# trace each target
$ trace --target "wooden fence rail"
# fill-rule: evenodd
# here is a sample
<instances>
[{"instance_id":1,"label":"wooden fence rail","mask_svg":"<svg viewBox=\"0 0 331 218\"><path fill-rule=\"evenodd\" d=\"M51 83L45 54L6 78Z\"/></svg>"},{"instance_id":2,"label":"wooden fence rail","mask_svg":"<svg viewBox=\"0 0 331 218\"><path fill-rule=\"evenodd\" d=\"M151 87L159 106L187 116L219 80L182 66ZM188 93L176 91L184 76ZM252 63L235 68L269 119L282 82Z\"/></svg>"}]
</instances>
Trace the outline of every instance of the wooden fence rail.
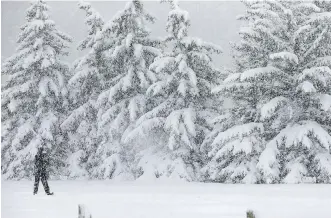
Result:
<instances>
[{"instance_id":1,"label":"wooden fence rail","mask_svg":"<svg viewBox=\"0 0 331 218\"><path fill-rule=\"evenodd\" d=\"M85 205L81 204L79 204L78 207L78 218L92 218L92 216L87 209ZM248 210L246 213L246 218L256 218L254 212L252 210Z\"/></svg>"}]
</instances>

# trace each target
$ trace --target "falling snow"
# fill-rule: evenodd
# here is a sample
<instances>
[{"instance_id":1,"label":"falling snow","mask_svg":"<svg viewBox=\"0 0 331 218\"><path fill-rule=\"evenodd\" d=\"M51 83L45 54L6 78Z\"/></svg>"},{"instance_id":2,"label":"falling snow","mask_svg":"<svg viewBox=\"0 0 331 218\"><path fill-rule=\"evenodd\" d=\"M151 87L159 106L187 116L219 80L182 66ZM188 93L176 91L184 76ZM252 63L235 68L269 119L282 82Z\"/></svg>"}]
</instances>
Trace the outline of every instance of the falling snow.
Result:
<instances>
[{"instance_id":1,"label":"falling snow","mask_svg":"<svg viewBox=\"0 0 331 218\"><path fill-rule=\"evenodd\" d=\"M221 47L190 34L191 16L177 0L162 1L162 6L170 11L164 27L165 35L159 38L151 37L151 30L157 18L146 10L142 1L136 0L128 1L109 21L105 21L91 3L79 2L77 8L85 13L86 35L76 48L85 52L72 63L65 63L63 59L72 45L72 38L61 31L50 15L50 8L44 0L32 2L26 12L26 23L22 25L18 36L16 52L2 63L2 72L8 79L2 86L2 177L9 180L33 179L34 174L33 161L38 148L47 148L47 155L51 159L48 171L51 179L88 179L135 180L173 179L194 182L247 183L331 183L331 3L327 1L314 1L307 3L296 1L243 1L247 10L237 18L243 22L238 32L240 40L232 43L233 64L230 70L214 65L215 60L223 56Z\"/></svg>"}]
</instances>

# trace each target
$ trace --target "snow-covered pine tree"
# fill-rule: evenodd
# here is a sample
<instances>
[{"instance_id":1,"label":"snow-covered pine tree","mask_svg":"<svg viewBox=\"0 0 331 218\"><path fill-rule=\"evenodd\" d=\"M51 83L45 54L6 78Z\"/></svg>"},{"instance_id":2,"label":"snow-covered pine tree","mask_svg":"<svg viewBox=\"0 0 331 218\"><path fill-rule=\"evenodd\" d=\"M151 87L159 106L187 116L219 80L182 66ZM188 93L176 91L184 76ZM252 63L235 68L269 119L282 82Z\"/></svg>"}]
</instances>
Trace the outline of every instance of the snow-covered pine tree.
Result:
<instances>
[{"instance_id":1,"label":"snow-covered pine tree","mask_svg":"<svg viewBox=\"0 0 331 218\"><path fill-rule=\"evenodd\" d=\"M239 17L238 19L248 21L247 26L241 28L240 33L241 41L237 44L233 44L236 61L236 72L229 75L220 86L216 87L213 91L216 94L233 100L233 107L227 110L224 110L222 115L214 120L214 129L204 142L201 149L207 154L208 158L207 164L202 170L205 181L213 181L229 183L256 183L260 182L259 175L256 165L259 157L265 146L265 128L260 119L260 110L261 104L287 91L287 75L276 68L268 65L270 54L286 49L290 44L288 40L291 33L291 29L296 25L293 22L291 13L288 9L288 3L275 1L244 1L248 9L245 15Z\"/></svg>"},{"instance_id":2,"label":"snow-covered pine tree","mask_svg":"<svg viewBox=\"0 0 331 218\"><path fill-rule=\"evenodd\" d=\"M211 88L218 77L219 71L213 66L211 55L214 53L220 53L221 51L219 47L210 43L205 42L198 38L188 37L188 31L190 21L188 12L181 9L176 2L170 0L171 6L171 10L168 16L166 28L169 35L165 41L173 46L172 51L165 53L161 56L157 57L150 68L156 76L158 80L147 90L147 95L151 97L156 103L152 109L141 117L137 122L135 129L127 136L126 140L129 141L144 136L153 138L159 136L153 136L152 132L163 132L161 139L165 136L166 140L163 151L171 155L162 155L163 160L159 160L161 167L165 165L161 170L155 169L156 177L163 176L168 177L183 178L190 181L196 181L200 165L200 146L206 135L210 130L210 118L215 114L209 107L211 104Z\"/></svg>"},{"instance_id":3,"label":"snow-covered pine tree","mask_svg":"<svg viewBox=\"0 0 331 218\"><path fill-rule=\"evenodd\" d=\"M88 28L88 34L84 40L79 44L78 49L83 50L88 50L88 53L81 58L78 59L74 65L73 70L74 74L69 81L71 112L65 121L61 125L62 130L67 132L69 137L69 148L68 153L70 153L68 161L69 165L67 174L69 178L80 177L85 177L89 176L89 171L92 166L90 166L89 159L95 152L96 146L98 144L97 129L97 112L96 101L99 94L105 87L108 70L106 66L107 62L104 52L105 50L105 42L98 42L104 46L95 46L96 36L102 29L104 22L99 13L87 2L80 2L78 5L80 9L84 10L86 14L85 23Z\"/></svg>"},{"instance_id":4,"label":"snow-covered pine tree","mask_svg":"<svg viewBox=\"0 0 331 218\"><path fill-rule=\"evenodd\" d=\"M284 8L287 3L286 1L275 1L271 0L263 1L254 0L252 1L242 1L245 5L247 9L245 15L239 15L237 19L246 23L247 25L241 28L239 34L241 39L239 43L231 43L233 50L233 54L236 65L237 71L241 73L246 70L267 66L269 58L269 54L278 51L284 50L287 46L283 39L287 33L284 33L284 25L286 25L286 18L291 15L287 13L286 8Z\"/></svg>"},{"instance_id":5,"label":"snow-covered pine tree","mask_svg":"<svg viewBox=\"0 0 331 218\"><path fill-rule=\"evenodd\" d=\"M305 3L305 7L297 7L293 8L293 14L307 14L306 19L299 18L297 31L292 35L292 39L293 45L290 53L279 53L271 55L272 65L285 74L291 73L286 80L290 81L289 88L289 92L275 98L263 106L261 111L267 119L270 118L282 117L282 125L278 125L278 133L267 145L259 160L258 167L261 171L263 181L269 183L301 183L306 182L327 183L331 183L331 137L330 133L331 123L331 72L330 68L331 46L331 13L323 8L319 8L315 5L311 3ZM302 12L308 8L315 9L310 11L311 13Z\"/></svg>"},{"instance_id":6,"label":"snow-covered pine tree","mask_svg":"<svg viewBox=\"0 0 331 218\"><path fill-rule=\"evenodd\" d=\"M316 89L316 93L309 96L304 96L306 101L315 103L312 106L319 111L310 112L310 115L313 120L317 119L320 124L331 134L330 106L331 82L330 78L331 74L331 37L330 21L331 19L331 1L314 1L316 6L320 7L320 10L310 15L307 21L303 23L298 31L296 32L294 40L296 45L295 50L299 58L299 74L296 83L301 84L305 82L311 82Z\"/></svg>"},{"instance_id":7,"label":"snow-covered pine tree","mask_svg":"<svg viewBox=\"0 0 331 218\"><path fill-rule=\"evenodd\" d=\"M145 11L142 2L134 0L127 3L124 10L120 11L114 16L112 20L105 24L103 29L97 38L97 43L104 38L112 38L111 46L108 51L111 64L112 72L117 76L111 81L112 85L101 93L98 98L98 133L102 140L99 144L94 159L94 167L92 172L92 176L98 178L112 178L126 174L123 152L125 151L124 146L121 140L124 131L140 117L146 110L147 100L145 96L146 90L155 79L153 74L148 69L149 66L160 52L157 48L160 43L159 40L155 40L150 37L150 32L146 25L147 22L154 23L154 18Z\"/></svg>"},{"instance_id":8,"label":"snow-covered pine tree","mask_svg":"<svg viewBox=\"0 0 331 218\"><path fill-rule=\"evenodd\" d=\"M314 3L314 4L322 10L322 12L330 12L331 10L331 2L328 0L315 0Z\"/></svg>"},{"instance_id":9,"label":"snow-covered pine tree","mask_svg":"<svg viewBox=\"0 0 331 218\"><path fill-rule=\"evenodd\" d=\"M88 28L88 34L85 39L81 42L80 43L78 47L81 51L88 48L92 48L95 43L95 38L98 32L101 31L104 24L104 21L99 13L93 8L89 2L81 1L78 3L78 7L83 10L84 10L86 14L85 23Z\"/></svg>"},{"instance_id":10,"label":"snow-covered pine tree","mask_svg":"<svg viewBox=\"0 0 331 218\"><path fill-rule=\"evenodd\" d=\"M63 50L68 47L68 43L71 39L56 28L54 21L50 20L48 14L49 8L43 0L32 2L30 7L27 9L26 16L27 23L21 27L21 32L18 38L18 46L14 55L7 59L3 65L2 73L8 75L8 80L2 89L2 173L4 178L9 179L14 179L31 178L33 174L34 161L34 157L39 147L45 147L51 159L51 164L50 173L56 176L61 175L63 167L66 165L66 150L64 141L64 137L59 127L63 119L63 115L67 106L66 96L67 94L66 83L68 75L68 68L66 64L60 60L60 56L68 54Z\"/></svg>"}]
</instances>

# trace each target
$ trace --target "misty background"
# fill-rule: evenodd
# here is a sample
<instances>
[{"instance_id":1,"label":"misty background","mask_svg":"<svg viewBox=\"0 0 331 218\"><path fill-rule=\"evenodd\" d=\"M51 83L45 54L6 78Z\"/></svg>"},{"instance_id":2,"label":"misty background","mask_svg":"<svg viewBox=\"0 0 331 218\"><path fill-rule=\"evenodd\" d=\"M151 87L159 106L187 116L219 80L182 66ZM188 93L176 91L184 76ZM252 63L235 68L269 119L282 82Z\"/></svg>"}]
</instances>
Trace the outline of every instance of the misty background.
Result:
<instances>
[{"instance_id":1,"label":"misty background","mask_svg":"<svg viewBox=\"0 0 331 218\"><path fill-rule=\"evenodd\" d=\"M237 15L244 13L245 9L244 5L239 1L178 1L181 8L188 11L191 19L191 26L189 30L189 36L198 37L205 41L214 43L221 46L223 50L222 54L214 56L214 63L219 66L231 67L233 63L231 56L231 50L229 42L239 40L238 34L241 22L236 20ZM51 1L47 3L51 7L50 14L50 18L55 21L58 29L70 35L73 39L69 52L69 56L63 58L71 64L74 60L83 55L83 52L77 50L78 43L84 39L87 34L87 28L84 23L85 19L85 12L79 9L77 5L78 1ZM30 5L30 1L1 1L2 6L1 13L1 63L13 54L17 46L16 41L22 25L26 23L25 16L25 11ZM151 36L156 37L163 37L167 35L165 29L167 16L170 9L169 4L156 1L144 1L145 10L154 15L157 19L154 24L148 25L151 30ZM127 1L90 1L91 5L100 13L105 22L109 21L118 11L123 9ZM7 79L2 75L2 84Z\"/></svg>"}]
</instances>

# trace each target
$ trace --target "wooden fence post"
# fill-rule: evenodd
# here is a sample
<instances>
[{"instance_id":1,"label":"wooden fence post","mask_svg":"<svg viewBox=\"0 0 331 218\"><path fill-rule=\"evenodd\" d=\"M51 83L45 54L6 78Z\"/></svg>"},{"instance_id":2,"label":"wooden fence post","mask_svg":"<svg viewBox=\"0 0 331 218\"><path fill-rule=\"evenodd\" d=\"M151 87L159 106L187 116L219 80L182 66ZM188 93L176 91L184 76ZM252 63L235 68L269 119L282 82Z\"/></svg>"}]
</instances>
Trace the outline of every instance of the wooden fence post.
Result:
<instances>
[{"instance_id":1,"label":"wooden fence post","mask_svg":"<svg viewBox=\"0 0 331 218\"><path fill-rule=\"evenodd\" d=\"M255 215L252 210L250 210L246 212L246 218L256 218Z\"/></svg>"},{"instance_id":2,"label":"wooden fence post","mask_svg":"<svg viewBox=\"0 0 331 218\"><path fill-rule=\"evenodd\" d=\"M92 216L86 209L85 205L81 204L79 204L78 207L78 218L92 218Z\"/></svg>"}]
</instances>

